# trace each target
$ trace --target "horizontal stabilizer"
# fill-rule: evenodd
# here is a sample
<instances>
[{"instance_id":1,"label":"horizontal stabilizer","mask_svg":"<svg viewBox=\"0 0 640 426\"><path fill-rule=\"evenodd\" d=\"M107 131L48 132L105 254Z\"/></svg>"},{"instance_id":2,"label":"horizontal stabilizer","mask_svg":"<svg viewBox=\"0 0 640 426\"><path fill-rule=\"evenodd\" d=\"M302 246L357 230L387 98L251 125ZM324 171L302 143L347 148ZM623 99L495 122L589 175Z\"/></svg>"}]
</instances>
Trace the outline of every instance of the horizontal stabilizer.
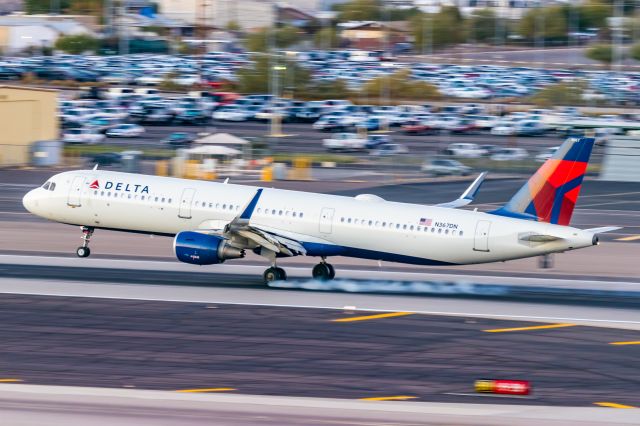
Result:
<instances>
[{"instance_id":1,"label":"horizontal stabilizer","mask_svg":"<svg viewBox=\"0 0 640 426\"><path fill-rule=\"evenodd\" d=\"M453 208L457 208L465 206L471 203L475 198L488 172L485 171L481 173L465 191L461 194L459 198L450 202L443 203L434 205L437 207Z\"/></svg>"},{"instance_id":2,"label":"horizontal stabilizer","mask_svg":"<svg viewBox=\"0 0 640 426\"><path fill-rule=\"evenodd\" d=\"M597 234L609 232L617 230L622 229L622 227L610 226L606 227L602 227L585 229L582 231L587 232L594 234Z\"/></svg>"}]
</instances>

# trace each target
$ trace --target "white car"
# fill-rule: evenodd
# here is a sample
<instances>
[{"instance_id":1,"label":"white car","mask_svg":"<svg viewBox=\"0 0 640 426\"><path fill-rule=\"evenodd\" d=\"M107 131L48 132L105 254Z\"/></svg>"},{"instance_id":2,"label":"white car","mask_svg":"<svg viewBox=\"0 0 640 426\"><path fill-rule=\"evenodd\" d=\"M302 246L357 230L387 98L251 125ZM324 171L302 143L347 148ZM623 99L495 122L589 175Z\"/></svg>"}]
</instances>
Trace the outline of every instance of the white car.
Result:
<instances>
[{"instance_id":1,"label":"white car","mask_svg":"<svg viewBox=\"0 0 640 426\"><path fill-rule=\"evenodd\" d=\"M248 120L255 116L256 108L251 109L251 108L227 107L219 109L213 112L212 117L214 120L239 122Z\"/></svg>"},{"instance_id":2,"label":"white car","mask_svg":"<svg viewBox=\"0 0 640 426\"><path fill-rule=\"evenodd\" d=\"M153 86L158 85L163 82L166 76L165 75L155 74L147 74L149 75L144 75L136 78L135 81L137 85Z\"/></svg>"},{"instance_id":3,"label":"white car","mask_svg":"<svg viewBox=\"0 0 640 426\"><path fill-rule=\"evenodd\" d=\"M553 156L559 148L559 146L553 146L555 147L550 147L546 149L539 154L535 156L535 160L539 162L544 162Z\"/></svg>"},{"instance_id":4,"label":"white car","mask_svg":"<svg viewBox=\"0 0 640 426\"><path fill-rule=\"evenodd\" d=\"M324 139L323 142L323 146L330 151L355 151L366 150L368 140L354 133L337 133L332 138Z\"/></svg>"},{"instance_id":5,"label":"white car","mask_svg":"<svg viewBox=\"0 0 640 426\"><path fill-rule=\"evenodd\" d=\"M111 128L106 131L106 136L111 137L138 137L144 134L145 130L142 126L134 124L121 124Z\"/></svg>"},{"instance_id":6,"label":"white car","mask_svg":"<svg viewBox=\"0 0 640 426\"><path fill-rule=\"evenodd\" d=\"M62 136L63 143L93 144L102 143L105 139L105 134L97 133L94 129L75 128L73 129L66 129Z\"/></svg>"},{"instance_id":7,"label":"white car","mask_svg":"<svg viewBox=\"0 0 640 426\"><path fill-rule=\"evenodd\" d=\"M529 154L525 149L521 148L502 148L497 151L492 155L490 157L491 160L498 161L513 161L522 160L528 158Z\"/></svg>"},{"instance_id":8,"label":"white car","mask_svg":"<svg viewBox=\"0 0 640 426\"><path fill-rule=\"evenodd\" d=\"M183 75L173 78L173 82L176 84L186 86L192 86L201 83L201 79L199 75L193 74L189 74L187 75Z\"/></svg>"},{"instance_id":9,"label":"white car","mask_svg":"<svg viewBox=\"0 0 640 426\"><path fill-rule=\"evenodd\" d=\"M445 150L446 154L458 157L473 158L478 158L483 156L487 154L487 150L480 148L477 144L471 143L455 143L449 145Z\"/></svg>"},{"instance_id":10,"label":"white car","mask_svg":"<svg viewBox=\"0 0 640 426\"><path fill-rule=\"evenodd\" d=\"M507 122L501 122L503 123L498 123L493 127L491 129L490 134L498 136L511 136L517 134L517 127L515 123Z\"/></svg>"}]
</instances>

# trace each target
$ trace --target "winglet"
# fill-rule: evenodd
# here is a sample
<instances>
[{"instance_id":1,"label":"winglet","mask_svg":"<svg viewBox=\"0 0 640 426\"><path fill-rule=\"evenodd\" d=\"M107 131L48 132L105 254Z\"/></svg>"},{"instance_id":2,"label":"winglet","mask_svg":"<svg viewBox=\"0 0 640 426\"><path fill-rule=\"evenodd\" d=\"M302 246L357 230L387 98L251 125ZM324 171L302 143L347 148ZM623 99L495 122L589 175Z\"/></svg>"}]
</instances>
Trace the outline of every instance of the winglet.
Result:
<instances>
[{"instance_id":1,"label":"winglet","mask_svg":"<svg viewBox=\"0 0 640 426\"><path fill-rule=\"evenodd\" d=\"M475 198L488 172L486 171L481 173L461 195L458 199L450 202L434 205L438 207L455 208L462 207L471 203Z\"/></svg>"},{"instance_id":2,"label":"winglet","mask_svg":"<svg viewBox=\"0 0 640 426\"><path fill-rule=\"evenodd\" d=\"M251 200L247 205L241 214L240 213L239 219L248 220L250 219L257 204L262 193L263 189L264 188L259 188L254 196Z\"/></svg>"}]
</instances>

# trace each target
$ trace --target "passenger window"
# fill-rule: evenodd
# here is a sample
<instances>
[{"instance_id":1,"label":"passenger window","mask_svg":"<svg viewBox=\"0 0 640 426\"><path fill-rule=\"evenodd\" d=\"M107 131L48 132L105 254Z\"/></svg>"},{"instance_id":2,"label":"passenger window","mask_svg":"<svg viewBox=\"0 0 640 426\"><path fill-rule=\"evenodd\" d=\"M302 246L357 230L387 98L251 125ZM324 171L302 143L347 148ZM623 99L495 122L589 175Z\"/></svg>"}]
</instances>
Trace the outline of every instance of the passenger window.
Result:
<instances>
[{"instance_id":1,"label":"passenger window","mask_svg":"<svg viewBox=\"0 0 640 426\"><path fill-rule=\"evenodd\" d=\"M276 214L276 210L274 209L273 208L271 212L273 212L270 214L275 215Z\"/></svg>"},{"instance_id":2,"label":"passenger window","mask_svg":"<svg viewBox=\"0 0 640 426\"><path fill-rule=\"evenodd\" d=\"M301 219L303 217L303 213L301 211L300 216Z\"/></svg>"},{"instance_id":3,"label":"passenger window","mask_svg":"<svg viewBox=\"0 0 640 426\"><path fill-rule=\"evenodd\" d=\"M372 220L369 220L368 223L369 226L372 226L373 222Z\"/></svg>"},{"instance_id":4,"label":"passenger window","mask_svg":"<svg viewBox=\"0 0 640 426\"><path fill-rule=\"evenodd\" d=\"M407 225L405 223L403 226L403 230L406 230L407 229Z\"/></svg>"},{"instance_id":5,"label":"passenger window","mask_svg":"<svg viewBox=\"0 0 640 426\"><path fill-rule=\"evenodd\" d=\"M107 192L107 197L110 197L111 195L111 193L109 192Z\"/></svg>"},{"instance_id":6,"label":"passenger window","mask_svg":"<svg viewBox=\"0 0 640 426\"><path fill-rule=\"evenodd\" d=\"M156 203L158 201L158 197L155 197L154 200Z\"/></svg>"},{"instance_id":7,"label":"passenger window","mask_svg":"<svg viewBox=\"0 0 640 426\"><path fill-rule=\"evenodd\" d=\"M411 232L412 231L414 230L414 226L412 224L410 227Z\"/></svg>"},{"instance_id":8,"label":"passenger window","mask_svg":"<svg viewBox=\"0 0 640 426\"><path fill-rule=\"evenodd\" d=\"M283 215L283 211L281 210L279 210L279 216L282 216Z\"/></svg>"},{"instance_id":9,"label":"passenger window","mask_svg":"<svg viewBox=\"0 0 640 426\"><path fill-rule=\"evenodd\" d=\"M226 204L223 204L222 207L223 210L226 210Z\"/></svg>"},{"instance_id":10,"label":"passenger window","mask_svg":"<svg viewBox=\"0 0 640 426\"><path fill-rule=\"evenodd\" d=\"M94 195L97 195L98 193L98 192L96 189L94 192Z\"/></svg>"},{"instance_id":11,"label":"passenger window","mask_svg":"<svg viewBox=\"0 0 640 426\"><path fill-rule=\"evenodd\" d=\"M383 228L386 227L386 222L382 222L382 226Z\"/></svg>"},{"instance_id":12,"label":"passenger window","mask_svg":"<svg viewBox=\"0 0 640 426\"><path fill-rule=\"evenodd\" d=\"M463 231L460 231L459 234L459 236L463 236Z\"/></svg>"},{"instance_id":13,"label":"passenger window","mask_svg":"<svg viewBox=\"0 0 640 426\"><path fill-rule=\"evenodd\" d=\"M421 231L421 227L419 226L417 226L416 229L417 231Z\"/></svg>"},{"instance_id":14,"label":"passenger window","mask_svg":"<svg viewBox=\"0 0 640 426\"><path fill-rule=\"evenodd\" d=\"M449 234L449 230L447 228L445 231L446 236L447 235Z\"/></svg>"},{"instance_id":15,"label":"passenger window","mask_svg":"<svg viewBox=\"0 0 640 426\"><path fill-rule=\"evenodd\" d=\"M105 192L103 191L101 191L101 196L104 196Z\"/></svg>"},{"instance_id":16,"label":"passenger window","mask_svg":"<svg viewBox=\"0 0 640 426\"><path fill-rule=\"evenodd\" d=\"M293 217L296 217L298 215L296 214L298 213L294 212L292 213ZM342 219L344 219L343 217Z\"/></svg>"},{"instance_id":17,"label":"passenger window","mask_svg":"<svg viewBox=\"0 0 640 426\"><path fill-rule=\"evenodd\" d=\"M442 232L442 228L439 228L438 230L438 234L441 234Z\"/></svg>"},{"instance_id":18,"label":"passenger window","mask_svg":"<svg viewBox=\"0 0 640 426\"><path fill-rule=\"evenodd\" d=\"M145 196L143 194L141 197L142 202L143 201L145 200Z\"/></svg>"},{"instance_id":19,"label":"passenger window","mask_svg":"<svg viewBox=\"0 0 640 426\"><path fill-rule=\"evenodd\" d=\"M162 204L163 203L165 202L165 198L163 197L161 200ZM207 206L206 205L203 201L203 207Z\"/></svg>"},{"instance_id":20,"label":"passenger window","mask_svg":"<svg viewBox=\"0 0 640 426\"><path fill-rule=\"evenodd\" d=\"M400 228L400 224L396 224L396 229L399 229Z\"/></svg>"},{"instance_id":21,"label":"passenger window","mask_svg":"<svg viewBox=\"0 0 640 426\"><path fill-rule=\"evenodd\" d=\"M352 220L350 219L352 218L348 218L347 221L349 224L350 224Z\"/></svg>"},{"instance_id":22,"label":"passenger window","mask_svg":"<svg viewBox=\"0 0 640 426\"><path fill-rule=\"evenodd\" d=\"M261 213L261 208L258 208L257 211L257 213Z\"/></svg>"},{"instance_id":23,"label":"passenger window","mask_svg":"<svg viewBox=\"0 0 640 426\"><path fill-rule=\"evenodd\" d=\"M132 197L132 195L130 194L128 194L128 199L131 199Z\"/></svg>"},{"instance_id":24,"label":"passenger window","mask_svg":"<svg viewBox=\"0 0 640 426\"><path fill-rule=\"evenodd\" d=\"M431 228L431 232L434 233L435 233L435 228Z\"/></svg>"}]
</instances>

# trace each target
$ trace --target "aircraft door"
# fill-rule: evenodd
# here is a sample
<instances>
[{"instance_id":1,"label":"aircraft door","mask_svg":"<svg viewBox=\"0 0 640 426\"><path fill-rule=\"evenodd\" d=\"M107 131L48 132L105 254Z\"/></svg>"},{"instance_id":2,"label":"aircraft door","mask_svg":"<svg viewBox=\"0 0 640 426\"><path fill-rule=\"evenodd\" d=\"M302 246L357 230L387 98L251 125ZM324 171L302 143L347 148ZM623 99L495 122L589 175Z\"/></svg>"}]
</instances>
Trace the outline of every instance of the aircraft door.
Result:
<instances>
[{"instance_id":1,"label":"aircraft door","mask_svg":"<svg viewBox=\"0 0 640 426\"><path fill-rule=\"evenodd\" d=\"M319 232L326 234L332 234L332 225L334 213L334 208L322 208L320 216L319 227Z\"/></svg>"},{"instance_id":2,"label":"aircraft door","mask_svg":"<svg viewBox=\"0 0 640 426\"><path fill-rule=\"evenodd\" d=\"M81 207L81 199L82 187L85 180L84 176L77 175L79 176L74 176L73 180L69 189L67 205L75 207Z\"/></svg>"},{"instance_id":3,"label":"aircraft door","mask_svg":"<svg viewBox=\"0 0 640 426\"><path fill-rule=\"evenodd\" d=\"M179 214L177 215L181 218L189 219L192 217L191 210L193 199L195 195L195 189L192 188L188 188L183 190L180 200Z\"/></svg>"},{"instance_id":4,"label":"aircraft door","mask_svg":"<svg viewBox=\"0 0 640 426\"><path fill-rule=\"evenodd\" d=\"M490 221L482 220L477 222L475 233L474 242L474 251L482 251L486 252L490 251L488 246L489 240L489 235L491 223Z\"/></svg>"}]
</instances>

